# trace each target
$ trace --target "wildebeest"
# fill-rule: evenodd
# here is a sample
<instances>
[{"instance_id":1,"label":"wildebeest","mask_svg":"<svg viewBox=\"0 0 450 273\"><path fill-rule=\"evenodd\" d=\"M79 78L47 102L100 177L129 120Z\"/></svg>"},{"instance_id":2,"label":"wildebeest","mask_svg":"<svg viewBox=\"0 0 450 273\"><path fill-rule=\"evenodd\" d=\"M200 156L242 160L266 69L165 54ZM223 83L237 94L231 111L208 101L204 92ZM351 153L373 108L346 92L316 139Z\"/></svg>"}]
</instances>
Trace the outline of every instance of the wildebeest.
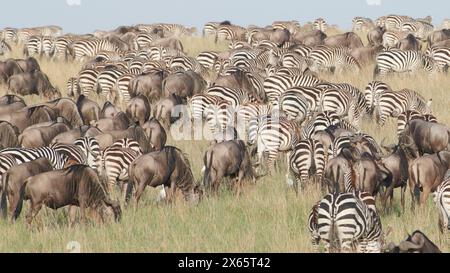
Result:
<instances>
[{"instance_id":1,"label":"wildebeest","mask_svg":"<svg viewBox=\"0 0 450 273\"><path fill-rule=\"evenodd\" d=\"M435 45L436 43L450 39L450 29L443 29L432 32L431 35L430 33L427 39L428 45L429 47Z\"/></svg>"},{"instance_id":2,"label":"wildebeest","mask_svg":"<svg viewBox=\"0 0 450 273\"><path fill-rule=\"evenodd\" d=\"M56 120L57 116L55 112L50 108L46 106L43 105L39 106L35 106L25 107L19 110L13 112L0 115L0 121L6 121L17 127L21 133L25 128L31 125L43 122L46 122Z\"/></svg>"},{"instance_id":3,"label":"wildebeest","mask_svg":"<svg viewBox=\"0 0 450 273\"><path fill-rule=\"evenodd\" d=\"M30 200L30 208L26 216L27 223L30 224L39 212L43 205L53 209L57 209L66 206L76 206L80 207L81 220L85 221L85 208L92 208L99 213L102 221L106 220L109 213L108 209L112 209L113 214L116 221L120 220L121 214L120 204L116 201L111 200L95 171L91 168L85 165L73 165L67 168L43 173L27 178L24 183L24 189L21 193L20 200ZM73 225L75 220L75 214L72 209L69 213L70 224Z\"/></svg>"},{"instance_id":4,"label":"wildebeest","mask_svg":"<svg viewBox=\"0 0 450 273\"><path fill-rule=\"evenodd\" d=\"M178 105L184 104L183 103L183 99L177 95L176 94L172 94L167 98L163 99L157 103L154 109L153 117L154 117L159 120L162 121L163 126L166 128L180 118L180 116L172 115L172 112L174 108Z\"/></svg>"},{"instance_id":5,"label":"wildebeest","mask_svg":"<svg viewBox=\"0 0 450 273\"><path fill-rule=\"evenodd\" d=\"M117 107L112 104L111 102L107 101L106 101L103 106L100 113L100 118L105 118L112 117L110 118L114 117L114 115L121 111L120 108Z\"/></svg>"},{"instance_id":6,"label":"wildebeest","mask_svg":"<svg viewBox=\"0 0 450 273\"><path fill-rule=\"evenodd\" d=\"M0 98L0 115L7 113L13 112L23 108L27 106L26 105L24 101L19 97L15 95L8 94Z\"/></svg>"},{"instance_id":7,"label":"wildebeest","mask_svg":"<svg viewBox=\"0 0 450 273\"><path fill-rule=\"evenodd\" d=\"M20 199L20 193L24 184L25 180L30 177L41 173L46 172L53 170L53 167L51 163L48 159L43 157L35 160L11 167L7 172L2 175L2 182L4 186L2 194L2 208L3 216L6 217L7 215L7 203L5 198L7 198L9 205L9 213L12 217L12 220L15 220L20 213L22 209L22 203Z\"/></svg>"},{"instance_id":8,"label":"wildebeest","mask_svg":"<svg viewBox=\"0 0 450 273\"><path fill-rule=\"evenodd\" d=\"M44 105L54 110L57 115L63 117L67 120L70 127L77 127L83 125L83 121L80 113L78 110L77 105L72 99L68 98L60 98L51 101L39 104L37 105Z\"/></svg>"},{"instance_id":9,"label":"wildebeest","mask_svg":"<svg viewBox=\"0 0 450 273\"><path fill-rule=\"evenodd\" d=\"M182 151L175 147L171 146L166 146L161 150L145 154L136 159L129 167L129 176L131 181L136 188L135 196L137 205L146 186L157 187L164 184L165 193L168 201L172 201L178 188L186 200L195 203L199 201L203 192L200 185L197 185L193 176L189 161Z\"/></svg>"},{"instance_id":10,"label":"wildebeest","mask_svg":"<svg viewBox=\"0 0 450 273\"><path fill-rule=\"evenodd\" d=\"M291 36L292 41L301 43L307 46L311 46L322 45L324 41L327 36L325 33L319 30L312 30L314 31L306 32L298 32Z\"/></svg>"},{"instance_id":11,"label":"wildebeest","mask_svg":"<svg viewBox=\"0 0 450 273\"><path fill-rule=\"evenodd\" d=\"M412 199L412 208L414 208L415 200L420 196L420 203L421 205L425 204L429 194L435 191L442 181L446 172L450 167L450 151L442 151L434 154L422 156L414 160L410 165L408 170L409 174L409 183Z\"/></svg>"},{"instance_id":12,"label":"wildebeest","mask_svg":"<svg viewBox=\"0 0 450 273\"><path fill-rule=\"evenodd\" d=\"M440 249L420 230L416 230L403 241L397 246L393 243L388 244L384 251L390 253L441 253Z\"/></svg>"},{"instance_id":13,"label":"wildebeest","mask_svg":"<svg viewBox=\"0 0 450 273\"><path fill-rule=\"evenodd\" d=\"M131 120L136 123L137 123L141 126L149 119L151 112L151 107L147 97L141 94L138 94L137 96L131 99L127 106L126 110L126 114L130 120Z\"/></svg>"},{"instance_id":14,"label":"wildebeest","mask_svg":"<svg viewBox=\"0 0 450 273\"><path fill-rule=\"evenodd\" d=\"M235 186L238 194L243 184L244 179L253 179L254 175L249 155L243 141L241 140L230 140L217 143L213 140L212 144L205 153L203 160L205 171L203 181L206 190L210 191L215 194L217 194L220 183L223 178L229 176L233 179L237 179L233 186Z\"/></svg>"},{"instance_id":15,"label":"wildebeest","mask_svg":"<svg viewBox=\"0 0 450 273\"><path fill-rule=\"evenodd\" d=\"M449 149L450 129L447 125L432 122L428 122L420 119L415 119L410 121L406 124L402 135L401 136L402 142L406 145L413 145L415 150L421 155L425 153L430 154Z\"/></svg>"},{"instance_id":16,"label":"wildebeest","mask_svg":"<svg viewBox=\"0 0 450 273\"><path fill-rule=\"evenodd\" d=\"M5 54L11 52L11 46L6 42L5 41L3 38L1 41L0 39L0 56Z\"/></svg>"},{"instance_id":17,"label":"wildebeest","mask_svg":"<svg viewBox=\"0 0 450 273\"><path fill-rule=\"evenodd\" d=\"M70 129L65 122L63 118L58 117L56 121L51 124L44 124L41 126L38 124L31 126L27 128L18 136L19 144L22 148L36 148L46 146L50 144L54 137L63 132L69 131Z\"/></svg>"},{"instance_id":18,"label":"wildebeest","mask_svg":"<svg viewBox=\"0 0 450 273\"><path fill-rule=\"evenodd\" d=\"M206 82L199 76L195 76L196 72L183 71L179 71L172 74L165 78L162 82L162 90L165 97L169 97L172 93L184 98L190 97L202 91L206 87Z\"/></svg>"},{"instance_id":19,"label":"wildebeest","mask_svg":"<svg viewBox=\"0 0 450 273\"><path fill-rule=\"evenodd\" d=\"M350 55L356 59L360 64L365 65L369 64L374 62L378 53L382 51L383 47L382 45L374 45L376 46L367 45L369 46L356 48L350 51Z\"/></svg>"},{"instance_id":20,"label":"wildebeest","mask_svg":"<svg viewBox=\"0 0 450 273\"><path fill-rule=\"evenodd\" d=\"M174 49L183 52L183 46L180 40L176 38L168 37L170 38L166 38L158 39L154 42L153 41L152 46L162 46L164 47Z\"/></svg>"},{"instance_id":21,"label":"wildebeest","mask_svg":"<svg viewBox=\"0 0 450 273\"><path fill-rule=\"evenodd\" d=\"M398 42L397 47L401 50L415 50L417 51L421 49L420 47L420 43L414 35L410 34L409 34L404 38L402 39Z\"/></svg>"},{"instance_id":22,"label":"wildebeest","mask_svg":"<svg viewBox=\"0 0 450 273\"><path fill-rule=\"evenodd\" d=\"M95 137L99 142L100 147L102 150L111 145L116 141L120 139L127 138L133 139L137 141L143 152L146 153L150 151L150 146L148 138L145 133L142 127L136 125L132 125L124 130L113 130L105 132L100 131L95 127L90 128L90 131L98 131L94 134L90 134L89 130L85 134L85 136Z\"/></svg>"},{"instance_id":23,"label":"wildebeest","mask_svg":"<svg viewBox=\"0 0 450 273\"><path fill-rule=\"evenodd\" d=\"M6 121L0 121L0 149L8 148L13 147L17 147L19 146L19 142L18 137L20 133L18 128L10 123Z\"/></svg>"},{"instance_id":24,"label":"wildebeest","mask_svg":"<svg viewBox=\"0 0 450 273\"><path fill-rule=\"evenodd\" d=\"M101 110L98 104L94 101L88 98L83 95L80 95L77 100L76 104L83 121L83 124L88 125L92 122L96 121L100 119L100 114Z\"/></svg>"},{"instance_id":25,"label":"wildebeest","mask_svg":"<svg viewBox=\"0 0 450 273\"><path fill-rule=\"evenodd\" d=\"M165 146L167 139L167 135L165 130L161 124L157 119L153 118L152 118L148 120L142 125L142 127L149 141L150 147L152 151L156 151L160 150Z\"/></svg>"},{"instance_id":26,"label":"wildebeest","mask_svg":"<svg viewBox=\"0 0 450 273\"><path fill-rule=\"evenodd\" d=\"M145 95L151 102L155 100L160 98L162 93L162 82L168 75L167 71L162 69L155 72L150 72L144 73L135 77L130 83L130 90L135 93L133 95L141 94Z\"/></svg>"},{"instance_id":27,"label":"wildebeest","mask_svg":"<svg viewBox=\"0 0 450 273\"><path fill-rule=\"evenodd\" d=\"M92 123L95 126L102 131L123 130L127 129L130 125L130 120L127 115L123 112L118 112L118 113L113 116L115 117L102 118Z\"/></svg>"},{"instance_id":28,"label":"wildebeest","mask_svg":"<svg viewBox=\"0 0 450 273\"><path fill-rule=\"evenodd\" d=\"M347 33L332 35L334 36L329 36L323 40L324 44L324 45L332 47L343 46L348 48L351 50L357 48L363 47L363 44L361 40L358 35L353 32L345 32Z\"/></svg>"},{"instance_id":29,"label":"wildebeest","mask_svg":"<svg viewBox=\"0 0 450 273\"><path fill-rule=\"evenodd\" d=\"M45 74L40 71L35 71L33 72L26 72L13 75L9 78L7 82L8 86L8 90L13 93L23 95L29 95L34 94L42 96L45 98L50 100L61 97L61 94L58 89L52 86L48 78Z\"/></svg>"},{"instance_id":30,"label":"wildebeest","mask_svg":"<svg viewBox=\"0 0 450 273\"><path fill-rule=\"evenodd\" d=\"M24 72L23 70L15 60L12 59L8 59L4 61L0 61L0 83L7 83L8 79L13 75L18 74Z\"/></svg>"},{"instance_id":31,"label":"wildebeest","mask_svg":"<svg viewBox=\"0 0 450 273\"><path fill-rule=\"evenodd\" d=\"M380 26L376 27L367 33L367 37L369 44L370 45L375 46L382 45L383 43L383 34L384 34L386 30L384 27L378 27Z\"/></svg>"}]
</instances>

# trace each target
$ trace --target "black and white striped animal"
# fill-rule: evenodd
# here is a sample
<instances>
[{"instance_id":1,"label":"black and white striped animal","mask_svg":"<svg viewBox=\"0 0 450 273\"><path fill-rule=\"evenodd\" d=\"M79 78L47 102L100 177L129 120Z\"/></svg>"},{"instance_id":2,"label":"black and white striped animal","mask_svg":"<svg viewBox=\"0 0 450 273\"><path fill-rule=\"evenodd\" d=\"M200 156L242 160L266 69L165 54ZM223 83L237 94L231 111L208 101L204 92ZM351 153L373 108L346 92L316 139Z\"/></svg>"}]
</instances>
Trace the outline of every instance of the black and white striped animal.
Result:
<instances>
[{"instance_id":1,"label":"black and white striped animal","mask_svg":"<svg viewBox=\"0 0 450 273\"><path fill-rule=\"evenodd\" d=\"M422 69L426 71L430 74L436 72L437 68L433 59L423 54L419 51L407 50L406 51L400 50L392 50L379 53L376 58L376 66L374 70L374 77L387 75L388 73L395 72L399 73L406 72L416 72Z\"/></svg>"},{"instance_id":2,"label":"black and white striped animal","mask_svg":"<svg viewBox=\"0 0 450 273\"><path fill-rule=\"evenodd\" d=\"M434 194L434 199L436 203L439 213L439 227L441 232L447 231L447 233L450 229L450 179L447 179L441 183L437 188Z\"/></svg>"},{"instance_id":3,"label":"black and white striped animal","mask_svg":"<svg viewBox=\"0 0 450 273\"><path fill-rule=\"evenodd\" d=\"M62 169L65 165L68 159L67 156L60 154L56 150L49 147L41 147L39 148L9 148L1 150L0 154L8 154L13 156L18 164L31 161L41 157L47 158L51 162L54 169Z\"/></svg>"}]
</instances>

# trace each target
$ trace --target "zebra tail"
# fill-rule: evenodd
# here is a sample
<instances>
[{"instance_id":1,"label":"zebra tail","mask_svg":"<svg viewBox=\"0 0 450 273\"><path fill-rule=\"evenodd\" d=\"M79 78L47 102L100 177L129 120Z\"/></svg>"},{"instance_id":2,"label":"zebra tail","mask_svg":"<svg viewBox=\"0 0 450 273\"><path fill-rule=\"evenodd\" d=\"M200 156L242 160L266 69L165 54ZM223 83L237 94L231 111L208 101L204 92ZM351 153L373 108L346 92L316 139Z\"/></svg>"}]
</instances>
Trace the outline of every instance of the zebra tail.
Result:
<instances>
[{"instance_id":1,"label":"zebra tail","mask_svg":"<svg viewBox=\"0 0 450 273\"><path fill-rule=\"evenodd\" d=\"M18 202L17 202L15 210L12 217L13 220L16 220L19 216L21 212L24 198L25 196L25 190L28 180L28 178L21 187L20 190Z\"/></svg>"},{"instance_id":2,"label":"zebra tail","mask_svg":"<svg viewBox=\"0 0 450 273\"><path fill-rule=\"evenodd\" d=\"M9 173L7 172L3 175L2 180L3 178L3 187L1 195L0 208L0 212L4 220L5 219L7 218L7 197L6 195L7 193Z\"/></svg>"},{"instance_id":3,"label":"zebra tail","mask_svg":"<svg viewBox=\"0 0 450 273\"><path fill-rule=\"evenodd\" d=\"M211 184L210 186L211 181L210 172L212 165L213 155L213 151L211 150L209 161L208 160L208 152L206 152L205 157L207 165L205 169L204 177L203 181L204 187L208 190L210 190Z\"/></svg>"}]
</instances>

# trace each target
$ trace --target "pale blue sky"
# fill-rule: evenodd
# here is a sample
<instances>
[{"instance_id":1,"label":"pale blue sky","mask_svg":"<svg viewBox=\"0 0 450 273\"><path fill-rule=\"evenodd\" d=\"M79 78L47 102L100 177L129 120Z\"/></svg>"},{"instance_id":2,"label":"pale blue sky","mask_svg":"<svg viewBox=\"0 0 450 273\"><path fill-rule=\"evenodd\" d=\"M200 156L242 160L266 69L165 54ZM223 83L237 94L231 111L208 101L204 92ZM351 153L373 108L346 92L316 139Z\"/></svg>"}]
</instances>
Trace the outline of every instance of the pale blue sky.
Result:
<instances>
[{"instance_id":1,"label":"pale blue sky","mask_svg":"<svg viewBox=\"0 0 450 273\"><path fill-rule=\"evenodd\" d=\"M0 22L0 29L7 26L16 27L25 27L52 24L63 26L64 32L84 33L91 32L97 29L105 30L114 28L120 25L127 25L139 23L151 23L160 22L179 23L189 26L196 26L200 32L204 22L229 20L233 23L245 26L252 24L264 26L275 20L297 19L301 24L319 17L324 17L329 23L338 25L347 30L351 27L351 19L355 16L364 16L374 19L380 16L393 13L408 15L414 17L424 17L429 14L433 16L434 25L440 25L444 18L450 17L450 1L444 0L411 1L405 0L344 0L340 1L326 0L291 1L285 0L262 0L256 1L234 0L222 0L218 1L204 0L162 0L156 1L130 0L2 0Z\"/></svg>"}]
</instances>

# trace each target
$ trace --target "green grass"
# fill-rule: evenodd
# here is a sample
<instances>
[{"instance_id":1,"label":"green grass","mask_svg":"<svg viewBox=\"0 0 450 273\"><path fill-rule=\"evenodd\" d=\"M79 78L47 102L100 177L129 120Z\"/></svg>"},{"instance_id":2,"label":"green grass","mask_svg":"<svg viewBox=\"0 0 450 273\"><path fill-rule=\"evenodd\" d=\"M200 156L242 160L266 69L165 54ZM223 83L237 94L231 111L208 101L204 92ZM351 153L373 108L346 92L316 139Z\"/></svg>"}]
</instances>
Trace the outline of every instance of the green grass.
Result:
<instances>
[{"instance_id":1,"label":"green grass","mask_svg":"<svg viewBox=\"0 0 450 273\"><path fill-rule=\"evenodd\" d=\"M158 190L147 187L138 210L132 206L123 209L123 218L121 222L104 225L86 224L77 224L73 229L68 226L65 209L57 210L42 209L32 230L25 224L24 217L28 207L25 207L19 220L14 224L0 220L0 252L66 252L68 242L79 241L82 252L312 252L306 221L312 205L322 197L320 190L314 185L308 185L296 196L293 190L286 185L284 171L262 178L256 185L246 185L241 196L236 196L224 187L217 198L204 198L198 206L191 207L179 199L174 205L159 205L154 201ZM409 210L410 202L409 190L407 190L406 211L401 213L399 193L395 194L394 208L388 213L381 213L383 228L391 227L393 231L386 240L398 242L416 229L421 229L446 252L450 251L450 246L439 233L437 227L437 209L430 197L426 205L413 212ZM386 80L396 90L403 88L412 88L427 98L433 98L433 112L442 123L450 124L450 118L447 114L450 103L449 95L450 78L446 76L429 77L423 74L409 77L394 76ZM65 94L65 84L68 78L76 75L81 68L80 64L58 62L40 59L42 70L47 73L53 83ZM201 180L200 172L204 152L208 146L208 141L174 141L169 139L168 143L178 147L188 154L196 180ZM396 143L396 128L394 119L389 121L382 129L370 121L364 121L362 128L379 142L385 137L387 143ZM359 74L331 75L320 75L324 79L336 82L349 82L362 90L372 78L373 65ZM195 37L182 39L186 50L192 57L204 50L226 50L226 44L216 44L211 40ZM36 103L42 101L38 96L26 97L27 103ZM22 57L18 49L11 56ZM6 86L0 86L0 93L6 93ZM285 164L281 162L281 169L286 170Z\"/></svg>"}]
</instances>

